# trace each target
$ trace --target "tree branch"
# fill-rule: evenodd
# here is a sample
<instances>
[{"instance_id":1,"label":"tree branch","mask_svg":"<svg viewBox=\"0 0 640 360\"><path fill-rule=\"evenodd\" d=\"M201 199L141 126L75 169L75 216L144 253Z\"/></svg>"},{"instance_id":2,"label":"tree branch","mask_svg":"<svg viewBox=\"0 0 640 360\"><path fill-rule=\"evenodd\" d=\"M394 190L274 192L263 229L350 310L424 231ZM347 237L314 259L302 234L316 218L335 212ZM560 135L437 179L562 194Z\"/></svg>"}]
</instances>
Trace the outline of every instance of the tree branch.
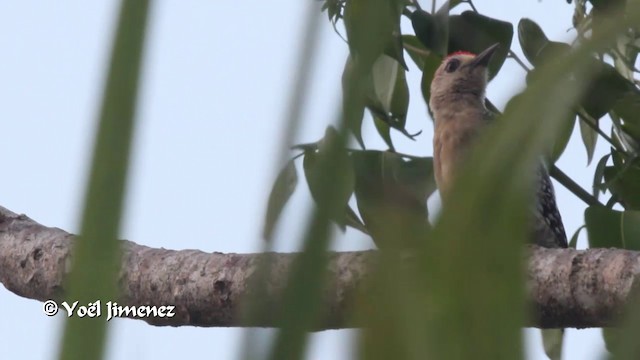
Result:
<instances>
[{"instance_id":1,"label":"tree branch","mask_svg":"<svg viewBox=\"0 0 640 360\"><path fill-rule=\"evenodd\" d=\"M276 325L280 297L286 285L287 271L296 254L235 254L207 253L196 250L177 251L151 248L123 240L123 262L119 280L122 293L119 305L138 306L147 305L152 306L175 305L175 316L143 318L149 324L163 326L242 327L272 327ZM636 278L640 276L640 252L612 249L595 249L583 251L568 249L546 249L531 247L528 272L528 294L534 310L532 320L525 326L548 327L604 327L614 325L629 297ZM69 270L71 248L76 238L60 229L45 227L24 216L0 207L0 282L9 290L21 296L42 301L53 299L62 301L65 291L64 276ZM348 315L350 305L366 278L368 266L375 261L376 251L331 253L327 275L332 280L325 292L322 320L315 330L345 328L363 326ZM267 278L266 293L258 296L251 285L260 261L268 258L273 263ZM244 299L250 299L265 310L260 317L248 320L239 316Z\"/></svg>"}]
</instances>

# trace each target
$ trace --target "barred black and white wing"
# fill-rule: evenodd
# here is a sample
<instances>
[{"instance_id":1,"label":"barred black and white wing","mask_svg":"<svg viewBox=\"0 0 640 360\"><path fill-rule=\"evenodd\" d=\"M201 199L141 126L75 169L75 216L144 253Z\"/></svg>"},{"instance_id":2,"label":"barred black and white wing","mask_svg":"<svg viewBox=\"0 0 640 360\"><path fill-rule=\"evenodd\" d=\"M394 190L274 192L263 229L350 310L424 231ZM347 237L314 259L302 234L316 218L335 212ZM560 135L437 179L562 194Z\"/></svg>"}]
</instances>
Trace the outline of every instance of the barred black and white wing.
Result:
<instances>
[{"instance_id":1,"label":"barred black and white wing","mask_svg":"<svg viewBox=\"0 0 640 360\"><path fill-rule=\"evenodd\" d=\"M534 211L534 227L533 242L539 246L551 248L564 248L568 247L566 234L560 214L557 207L554 189L550 178L545 168L542 166L539 167L536 189L536 207Z\"/></svg>"}]
</instances>

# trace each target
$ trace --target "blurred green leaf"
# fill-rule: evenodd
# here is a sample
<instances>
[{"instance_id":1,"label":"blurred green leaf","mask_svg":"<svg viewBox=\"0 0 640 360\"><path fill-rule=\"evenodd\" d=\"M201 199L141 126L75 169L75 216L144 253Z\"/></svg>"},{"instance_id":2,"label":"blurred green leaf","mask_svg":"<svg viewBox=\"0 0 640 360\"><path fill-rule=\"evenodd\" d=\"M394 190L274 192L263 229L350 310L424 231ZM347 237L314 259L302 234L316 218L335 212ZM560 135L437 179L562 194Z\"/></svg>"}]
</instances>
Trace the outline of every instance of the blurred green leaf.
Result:
<instances>
[{"instance_id":1,"label":"blurred green leaf","mask_svg":"<svg viewBox=\"0 0 640 360\"><path fill-rule=\"evenodd\" d=\"M604 175L605 183L611 193L617 197L618 199L626 208L640 210L640 180L640 166L628 162L622 163L615 163L616 156L611 156L614 160L614 166L606 166L604 170ZM617 155L614 151L611 155Z\"/></svg>"},{"instance_id":2,"label":"blurred green leaf","mask_svg":"<svg viewBox=\"0 0 640 360\"><path fill-rule=\"evenodd\" d=\"M557 161L564 151L570 139L574 126L575 128L576 116L574 112L568 112L566 118L561 121L561 127L558 131L558 135L554 137L554 141L550 147L543 152L543 154L548 163L553 164ZM512 109L513 104L517 103L522 96L522 92L513 96L505 106L506 109ZM499 110L486 99L485 100L485 106L498 117L500 113ZM566 108L570 108L572 104L566 103L562 106ZM528 77L528 82L534 81L535 77ZM528 73L530 74L537 72L535 70ZM562 101L562 99L558 99L558 101ZM519 118L518 121L522 121Z\"/></svg>"},{"instance_id":3,"label":"blurred green leaf","mask_svg":"<svg viewBox=\"0 0 640 360\"><path fill-rule=\"evenodd\" d=\"M592 70L596 75L593 81L590 82L584 96L581 101L581 104L587 113L594 119L599 119L611 110L618 101L622 99L633 90L633 86L610 65L597 60L593 59L591 63Z\"/></svg>"},{"instance_id":4,"label":"blurred green leaf","mask_svg":"<svg viewBox=\"0 0 640 360\"><path fill-rule=\"evenodd\" d=\"M336 213L331 212L331 208L336 204L327 202L330 200L323 196L321 192L323 184L318 182L322 177L318 176L318 171L321 171L319 165L319 159L327 149L321 146L317 152L311 151L304 154L303 166L308 186L311 194L315 202L324 212L328 213L330 218L337 223L344 232L346 224L346 212L348 207L347 203L353 192L355 180L355 176L352 167L346 167L341 174L342 178L335 183L341 186L335 188L336 198L331 200L342 204L342 210ZM335 161L344 162L348 162L348 155L346 151L342 150L336 156L341 158ZM325 145L331 146L329 143Z\"/></svg>"},{"instance_id":5,"label":"blurred green leaf","mask_svg":"<svg viewBox=\"0 0 640 360\"><path fill-rule=\"evenodd\" d=\"M602 328L601 330L606 349L610 354L617 354L617 349L619 345L620 333L621 329L615 328Z\"/></svg>"},{"instance_id":6,"label":"blurred green leaf","mask_svg":"<svg viewBox=\"0 0 640 360\"><path fill-rule=\"evenodd\" d=\"M587 229L590 248L610 248L608 247L622 248L630 250L640 250L640 211L630 211L628 210L623 212L609 209L599 206L590 206L585 211L585 224Z\"/></svg>"},{"instance_id":7,"label":"blurred green leaf","mask_svg":"<svg viewBox=\"0 0 640 360\"><path fill-rule=\"evenodd\" d=\"M263 238L268 241L271 240L276 223L284 207L296 188L298 180L294 160L292 159L282 168L274 182L268 201L267 207L265 224L263 230Z\"/></svg>"},{"instance_id":8,"label":"blurred green leaf","mask_svg":"<svg viewBox=\"0 0 640 360\"><path fill-rule=\"evenodd\" d=\"M395 0L350 0L345 3L344 12L344 23L347 36L352 57L358 61L362 67L363 71L366 71L372 66L374 62L394 40L393 33L398 31L400 16L398 2ZM374 26L368 26L368 24L377 24Z\"/></svg>"},{"instance_id":9,"label":"blurred green leaf","mask_svg":"<svg viewBox=\"0 0 640 360\"><path fill-rule=\"evenodd\" d=\"M576 121L576 117L575 113L571 113L567 116L572 120L563 120L563 126L560 130L560 135L556 139L552 148L551 153L551 164L555 163L560 157L563 153L571 137Z\"/></svg>"},{"instance_id":10,"label":"blurred green leaf","mask_svg":"<svg viewBox=\"0 0 640 360\"><path fill-rule=\"evenodd\" d=\"M348 156L344 155L347 137L345 130L348 125L363 107L363 98L361 94L362 70L356 68L344 93L344 107L339 129L333 141L328 140L321 143L317 152L310 152L305 155L305 162L309 163L307 156L313 157L316 162L310 172L305 169L308 184L319 184L309 188L316 188L317 198L321 199L323 206L314 207L311 219L304 236L302 252L295 258L291 266L287 286L277 308L271 309L276 319L279 330L272 343L268 358L272 360L297 359L303 357L308 330L317 322L321 312L323 293L327 279L326 270L328 259L326 252L331 240L331 233L328 219L344 216L345 206L344 189L348 187L348 172L351 166ZM324 139L331 139L331 127Z\"/></svg>"},{"instance_id":11,"label":"blurred green leaf","mask_svg":"<svg viewBox=\"0 0 640 360\"><path fill-rule=\"evenodd\" d=\"M83 306L99 300L104 303L118 298L118 275L120 268L120 244L117 239L120 227L136 110L140 69L144 45L146 25L149 11L149 2L142 0L126 0L121 3L101 106L81 224L80 236L74 243L70 265L71 272L66 279L64 299L70 303L77 301ZM59 359L103 359L108 322L74 316L65 320Z\"/></svg>"},{"instance_id":12,"label":"blurred green leaf","mask_svg":"<svg viewBox=\"0 0 640 360\"><path fill-rule=\"evenodd\" d=\"M541 329L542 340L544 349L546 354L550 360L558 360L562 359L562 353L564 334L564 329Z\"/></svg>"},{"instance_id":13,"label":"blurred green leaf","mask_svg":"<svg viewBox=\"0 0 640 360\"><path fill-rule=\"evenodd\" d=\"M432 158L414 158L406 160L396 153L375 151L370 150L352 153L356 179L355 193L359 211L370 234L379 248L386 249L394 248L398 249L412 247L425 239L416 239L415 235L422 232L428 226L426 201L429 195L435 191L435 184L432 171Z\"/></svg>"},{"instance_id":14,"label":"blurred green leaf","mask_svg":"<svg viewBox=\"0 0 640 360\"><path fill-rule=\"evenodd\" d=\"M595 125L594 126L598 127L598 121L592 118L583 118L579 120L579 126L582 140L586 150L588 159L587 164L590 164L593 158L594 153L596 145L598 138L598 134L594 128L585 122L588 121Z\"/></svg>"},{"instance_id":15,"label":"blurred green leaf","mask_svg":"<svg viewBox=\"0 0 640 360\"><path fill-rule=\"evenodd\" d=\"M385 142L386 143L390 150L395 151L392 140L390 134L390 128L389 124L384 121L379 119L375 114L372 114L373 119L375 127L378 133Z\"/></svg>"},{"instance_id":16,"label":"blurred green leaf","mask_svg":"<svg viewBox=\"0 0 640 360\"><path fill-rule=\"evenodd\" d=\"M618 168L614 166L607 166L604 170L604 178L608 187L612 194L617 196L619 200L626 208L640 210L640 169L637 167L632 167L626 166L622 168Z\"/></svg>"}]
</instances>

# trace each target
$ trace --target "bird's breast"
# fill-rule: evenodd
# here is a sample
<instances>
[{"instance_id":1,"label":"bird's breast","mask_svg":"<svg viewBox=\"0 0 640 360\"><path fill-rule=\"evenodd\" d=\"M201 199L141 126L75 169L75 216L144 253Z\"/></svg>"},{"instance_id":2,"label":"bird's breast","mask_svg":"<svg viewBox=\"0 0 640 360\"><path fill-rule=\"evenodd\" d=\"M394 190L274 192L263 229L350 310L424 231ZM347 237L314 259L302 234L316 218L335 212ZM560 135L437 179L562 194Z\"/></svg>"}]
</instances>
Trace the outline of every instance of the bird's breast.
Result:
<instances>
[{"instance_id":1,"label":"bird's breast","mask_svg":"<svg viewBox=\"0 0 640 360\"><path fill-rule=\"evenodd\" d=\"M434 140L434 170L437 186L444 198L449 192L461 164L468 155L469 150L475 141L478 135L479 128L478 124L452 122L447 124L440 125L436 125Z\"/></svg>"}]
</instances>

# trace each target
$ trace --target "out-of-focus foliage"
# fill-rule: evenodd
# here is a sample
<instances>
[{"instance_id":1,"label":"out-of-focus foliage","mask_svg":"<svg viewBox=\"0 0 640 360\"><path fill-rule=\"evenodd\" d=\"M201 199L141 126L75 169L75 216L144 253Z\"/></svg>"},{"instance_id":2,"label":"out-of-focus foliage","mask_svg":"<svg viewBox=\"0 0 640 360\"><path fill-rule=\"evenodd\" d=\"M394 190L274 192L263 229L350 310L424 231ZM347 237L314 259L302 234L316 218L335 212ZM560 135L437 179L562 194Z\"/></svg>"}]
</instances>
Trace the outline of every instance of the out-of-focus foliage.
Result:
<instances>
[{"instance_id":1,"label":"out-of-focus foliage","mask_svg":"<svg viewBox=\"0 0 640 360\"><path fill-rule=\"evenodd\" d=\"M535 21L523 18L516 25L479 12L471 1L451 1L435 11L426 11L414 0L325 0L323 8L337 32L345 34L350 52L343 73L343 115L340 129L327 131L327 135L316 143L295 146L318 211L341 228L352 227L370 235L380 250L380 260L368 292L355 301L356 314L369 322L360 339L358 357L369 359L408 358L523 358L519 329L525 317L520 255L526 232L526 205L530 199L530 171L542 154L551 165L562 155L577 121L590 163L598 140L609 143L611 151L599 159L593 175L593 196L561 176L557 180L590 205L584 216L590 247L615 246L636 250L640 236L640 96L635 65L640 48L639 9L622 1L574 1L574 17L566 21L575 27L576 40L568 44L550 39ZM406 129L407 116L426 117L426 114L408 114L409 100L423 99L428 105L430 84L436 68L447 54L456 51L480 52L496 42L501 45L489 65L490 79L498 75L505 61L516 61L527 74L527 89L513 97L500 120L480 142L451 199L433 225L428 222L426 200L435 191L431 158L400 153L391 135L396 132L413 140L420 133ZM287 316L272 355L301 354L303 322ZM290 163L275 182L267 224L272 227L291 190L286 180L295 170ZM388 149L367 150L361 131L363 121L372 121ZM408 67L405 61L412 61L422 73L422 96L410 95L405 74ZM562 357L562 331L544 332L544 348L551 359ZM310 284L292 278L289 296L307 298ZM512 51L514 27L527 64ZM283 349L284 335L294 336L293 352ZM301 264L298 271L316 274L318 261L312 261L308 268ZM328 246L328 240L312 248L317 259ZM361 147L356 150L345 146L348 133ZM400 28L402 15L409 20L414 30ZM603 117L611 118L611 129L602 129ZM306 304L291 300L297 311L304 311ZM617 342L622 350L629 348L630 339ZM575 247L581 227L572 237L570 246ZM327 164L339 167L327 177ZM498 112L487 98L487 108Z\"/></svg>"},{"instance_id":2,"label":"out-of-focus foliage","mask_svg":"<svg viewBox=\"0 0 640 360\"><path fill-rule=\"evenodd\" d=\"M121 5L103 95L95 140L89 179L82 218L80 236L74 243L71 271L67 280L68 291L63 295L68 303L90 304L99 301L105 303L118 298L118 275L120 268L120 242L117 240L124 201L125 187L134 127L139 77L145 38L146 25L149 11L149 2L145 0L124 0ZM104 355L108 323L87 317L73 317L66 318L59 359L102 359Z\"/></svg>"}]
</instances>

